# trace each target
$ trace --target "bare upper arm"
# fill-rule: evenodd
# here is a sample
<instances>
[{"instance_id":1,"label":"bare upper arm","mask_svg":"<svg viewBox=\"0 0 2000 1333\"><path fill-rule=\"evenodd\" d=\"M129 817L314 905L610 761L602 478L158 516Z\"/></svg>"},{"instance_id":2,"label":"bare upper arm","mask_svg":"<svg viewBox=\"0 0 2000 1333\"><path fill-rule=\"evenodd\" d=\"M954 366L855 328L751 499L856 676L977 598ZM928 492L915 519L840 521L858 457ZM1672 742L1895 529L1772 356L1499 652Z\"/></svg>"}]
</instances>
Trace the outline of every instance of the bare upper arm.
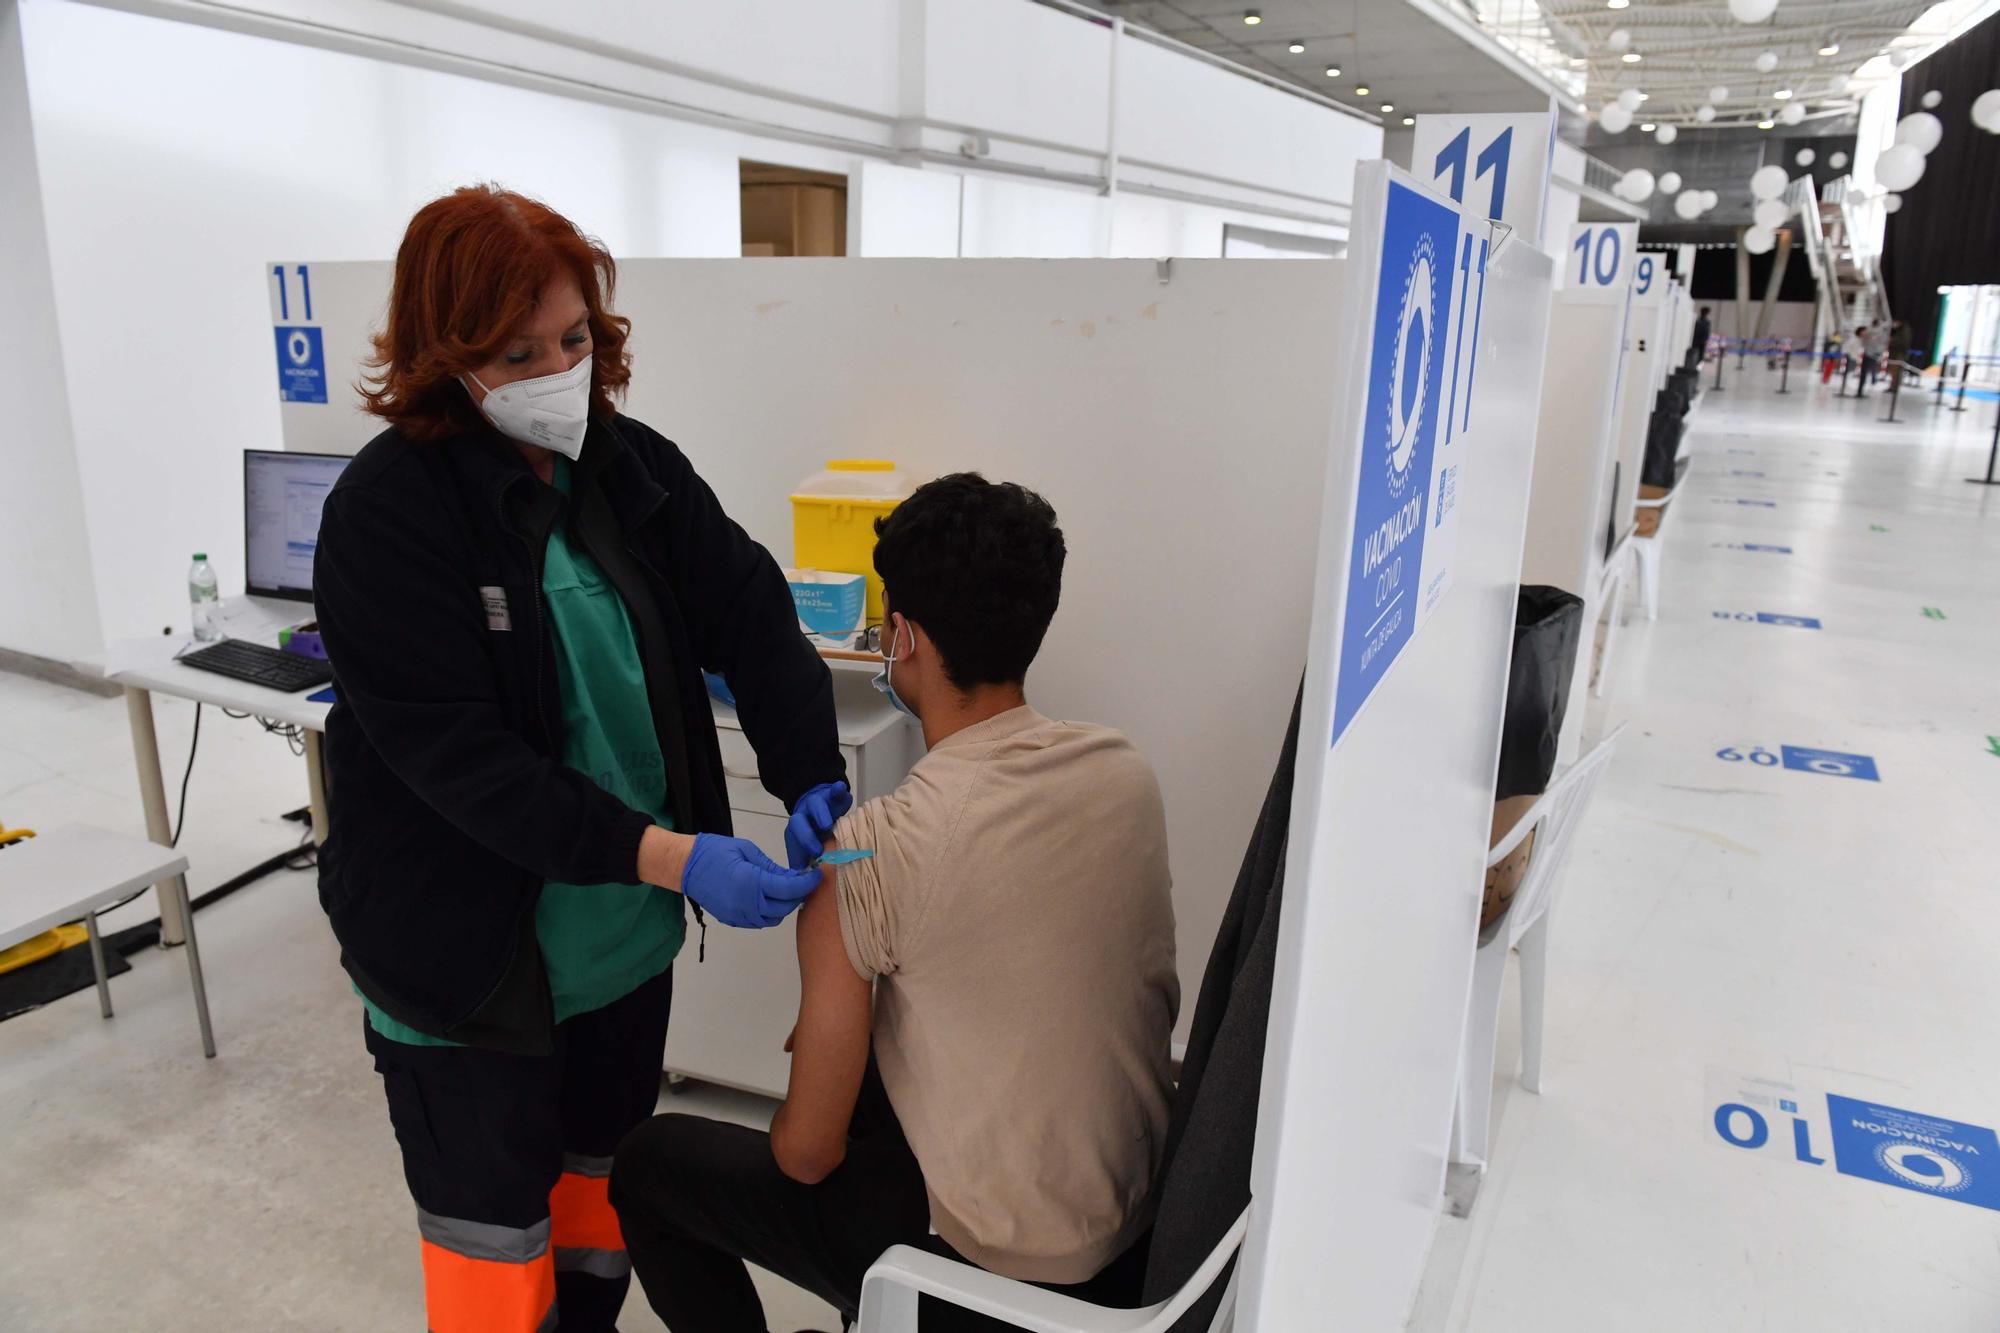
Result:
<instances>
[{"instance_id":1,"label":"bare upper arm","mask_svg":"<svg viewBox=\"0 0 2000 1333\"><path fill-rule=\"evenodd\" d=\"M872 983L860 976L849 961L842 937L834 873L830 870L824 883L807 900L797 916L797 946L801 979L800 1013L793 1033L791 1072L786 1099L772 1123L773 1153L785 1174L812 1184L832 1171L843 1158L850 1120L867 1064L872 1028Z\"/></svg>"}]
</instances>

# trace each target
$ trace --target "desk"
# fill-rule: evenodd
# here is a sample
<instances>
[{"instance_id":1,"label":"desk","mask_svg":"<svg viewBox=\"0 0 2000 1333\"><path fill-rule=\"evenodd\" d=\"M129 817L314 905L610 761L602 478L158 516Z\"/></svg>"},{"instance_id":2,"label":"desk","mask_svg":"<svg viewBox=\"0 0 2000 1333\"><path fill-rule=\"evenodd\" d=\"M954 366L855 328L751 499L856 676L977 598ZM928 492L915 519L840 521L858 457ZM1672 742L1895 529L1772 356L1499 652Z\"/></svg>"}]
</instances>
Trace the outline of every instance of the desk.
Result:
<instances>
[{"instance_id":1,"label":"desk","mask_svg":"<svg viewBox=\"0 0 2000 1333\"><path fill-rule=\"evenodd\" d=\"M330 704L309 702L308 692L284 693L184 665L175 659L190 643L183 638L165 636L117 642L107 655L107 677L124 688L148 838L165 848L173 835L153 716L152 694L160 693L297 726L304 729L308 786L314 841L324 842L327 826L322 737ZM225 632L231 637L275 646L277 622L252 610L239 614L234 604ZM173 895L186 893L183 875L177 874L156 886L160 902L162 943L177 946L185 937L172 906Z\"/></svg>"}]
</instances>

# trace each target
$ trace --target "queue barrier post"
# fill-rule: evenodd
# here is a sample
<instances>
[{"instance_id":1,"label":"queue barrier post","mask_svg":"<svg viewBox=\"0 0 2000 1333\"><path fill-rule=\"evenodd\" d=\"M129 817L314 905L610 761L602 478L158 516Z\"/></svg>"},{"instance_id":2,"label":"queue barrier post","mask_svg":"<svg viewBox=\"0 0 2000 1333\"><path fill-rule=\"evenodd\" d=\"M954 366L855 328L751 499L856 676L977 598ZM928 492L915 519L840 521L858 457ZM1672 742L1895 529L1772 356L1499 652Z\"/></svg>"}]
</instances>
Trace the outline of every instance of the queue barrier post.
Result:
<instances>
[{"instance_id":1,"label":"queue barrier post","mask_svg":"<svg viewBox=\"0 0 2000 1333\"><path fill-rule=\"evenodd\" d=\"M1788 394L1788 375L1791 356L1791 347L1788 341L1784 346L1782 359L1780 367L1781 377L1781 382L1778 394Z\"/></svg>"},{"instance_id":2,"label":"queue barrier post","mask_svg":"<svg viewBox=\"0 0 2000 1333\"><path fill-rule=\"evenodd\" d=\"M1957 401L1950 410L1954 412L1962 412L1966 410L1964 403L1971 365L1972 357L1968 354L1964 359L1961 372L1961 377L1957 395Z\"/></svg>"},{"instance_id":3,"label":"queue barrier post","mask_svg":"<svg viewBox=\"0 0 2000 1333\"><path fill-rule=\"evenodd\" d=\"M1713 390L1717 392L1723 391L1723 372L1727 351L1727 343L1724 339L1716 355L1716 375Z\"/></svg>"},{"instance_id":4,"label":"queue barrier post","mask_svg":"<svg viewBox=\"0 0 2000 1333\"><path fill-rule=\"evenodd\" d=\"M1984 477L1967 478L1969 482L1991 486L2000 484L2000 476L1996 476L1996 464L2000 464L2000 404L1996 404L1996 411L1992 443L1989 449L1989 457L1987 469Z\"/></svg>"}]
</instances>

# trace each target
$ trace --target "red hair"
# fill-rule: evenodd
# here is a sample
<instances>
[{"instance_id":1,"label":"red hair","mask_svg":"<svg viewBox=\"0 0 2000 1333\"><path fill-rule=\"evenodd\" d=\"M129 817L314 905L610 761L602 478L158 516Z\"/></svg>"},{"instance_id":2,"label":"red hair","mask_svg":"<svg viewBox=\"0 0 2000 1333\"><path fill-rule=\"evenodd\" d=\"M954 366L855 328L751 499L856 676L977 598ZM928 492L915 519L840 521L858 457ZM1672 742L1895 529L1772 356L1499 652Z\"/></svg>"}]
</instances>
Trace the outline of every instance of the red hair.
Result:
<instances>
[{"instance_id":1,"label":"red hair","mask_svg":"<svg viewBox=\"0 0 2000 1333\"><path fill-rule=\"evenodd\" d=\"M369 411L418 440L436 440L480 426L483 418L458 379L497 358L535 308L547 283L565 268L574 275L584 298L593 346L593 408L608 415L631 377L625 344L631 322L610 312L616 267L606 248L553 209L526 196L484 184L457 190L422 207L412 219L398 251L385 328L373 338L374 354L359 389Z\"/></svg>"}]
</instances>

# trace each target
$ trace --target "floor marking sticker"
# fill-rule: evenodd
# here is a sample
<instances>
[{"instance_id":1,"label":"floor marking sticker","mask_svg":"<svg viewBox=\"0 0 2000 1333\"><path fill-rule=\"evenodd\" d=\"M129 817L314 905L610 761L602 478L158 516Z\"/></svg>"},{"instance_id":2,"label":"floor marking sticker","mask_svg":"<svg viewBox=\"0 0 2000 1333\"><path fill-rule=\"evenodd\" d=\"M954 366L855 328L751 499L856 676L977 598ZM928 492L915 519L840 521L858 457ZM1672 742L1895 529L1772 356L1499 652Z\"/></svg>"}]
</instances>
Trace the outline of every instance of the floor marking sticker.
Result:
<instances>
[{"instance_id":1,"label":"floor marking sticker","mask_svg":"<svg viewBox=\"0 0 2000 1333\"><path fill-rule=\"evenodd\" d=\"M1815 617L1762 612L1729 611L1717 610L1711 613L1713 618L1739 622L1818 630L1823 628L1821 620Z\"/></svg>"},{"instance_id":2,"label":"floor marking sticker","mask_svg":"<svg viewBox=\"0 0 2000 1333\"><path fill-rule=\"evenodd\" d=\"M1710 544L1712 549L1726 549L1750 552L1790 555L1794 553L1791 547L1778 545L1728 542L1715 542Z\"/></svg>"},{"instance_id":3,"label":"floor marking sticker","mask_svg":"<svg viewBox=\"0 0 2000 1333\"><path fill-rule=\"evenodd\" d=\"M1925 617L1941 621L1947 618L1940 608L1932 607L1923 607L1922 612Z\"/></svg>"},{"instance_id":4,"label":"floor marking sticker","mask_svg":"<svg viewBox=\"0 0 2000 1333\"><path fill-rule=\"evenodd\" d=\"M1711 497L1710 502L1718 504L1734 504L1740 506L1774 508L1778 507L1775 501L1744 498L1737 498Z\"/></svg>"},{"instance_id":5,"label":"floor marking sticker","mask_svg":"<svg viewBox=\"0 0 2000 1333\"><path fill-rule=\"evenodd\" d=\"M1781 744L1777 753L1762 745L1726 746L1714 752L1716 757L1727 762L1747 762L1760 767L1781 767L1790 770L1876 782L1881 780L1876 763L1871 756Z\"/></svg>"},{"instance_id":6,"label":"floor marking sticker","mask_svg":"<svg viewBox=\"0 0 2000 1333\"><path fill-rule=\"evenodd\" d=\"M1708 1078L1707 1120L1715 1142L1731 1150L1778 1157L1811 1167L1831 1166L1841 1175L1987 1209L2000 1210L2000 1141L1993 1129L1775 1080L1734 1076L1711 1071Z\"/></svg>"}]
</instances>

